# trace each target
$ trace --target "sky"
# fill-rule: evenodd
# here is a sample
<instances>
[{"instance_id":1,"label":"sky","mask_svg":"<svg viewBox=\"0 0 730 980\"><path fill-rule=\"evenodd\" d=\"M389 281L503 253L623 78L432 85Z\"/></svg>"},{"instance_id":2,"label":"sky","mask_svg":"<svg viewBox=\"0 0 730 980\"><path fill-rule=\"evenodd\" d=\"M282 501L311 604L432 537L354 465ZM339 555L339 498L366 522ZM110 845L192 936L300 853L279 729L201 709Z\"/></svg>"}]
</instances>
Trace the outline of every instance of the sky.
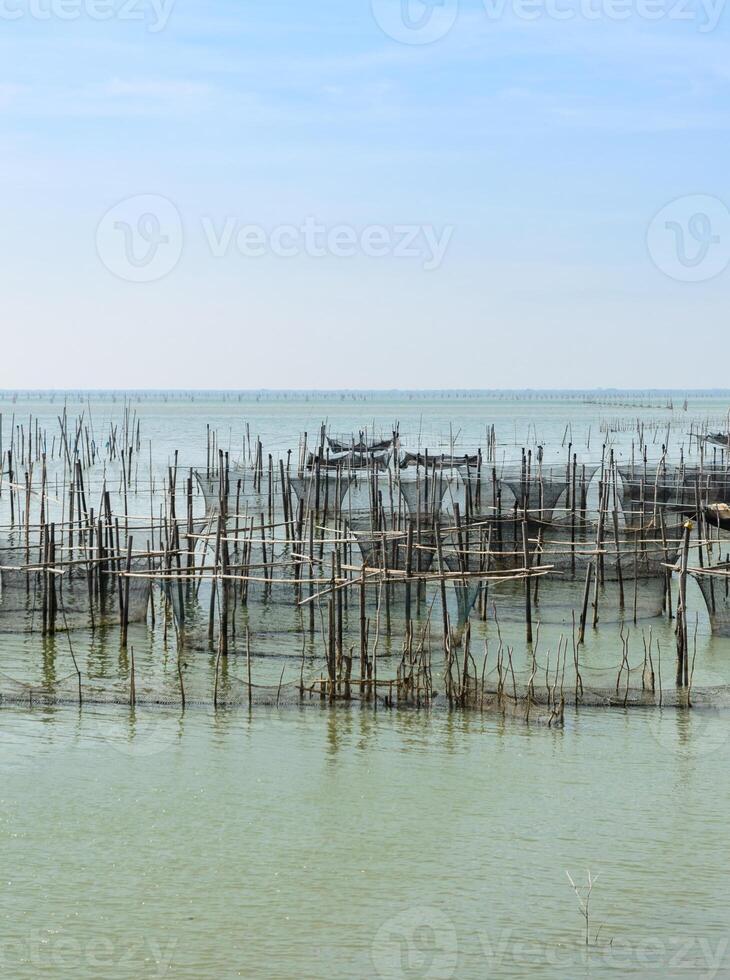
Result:
<instances>
[{"instance_id":1,"label":"sky","mask_svg":"<svg viewBox=\"0 0 730 980\"><path fill-rule=\"evenodd\" d=\"M0 0L0 156L2 304L1 388L308 388L727 387L730 232L730 14L722 0L285 0Z\"/></svg>"}]
</instances>

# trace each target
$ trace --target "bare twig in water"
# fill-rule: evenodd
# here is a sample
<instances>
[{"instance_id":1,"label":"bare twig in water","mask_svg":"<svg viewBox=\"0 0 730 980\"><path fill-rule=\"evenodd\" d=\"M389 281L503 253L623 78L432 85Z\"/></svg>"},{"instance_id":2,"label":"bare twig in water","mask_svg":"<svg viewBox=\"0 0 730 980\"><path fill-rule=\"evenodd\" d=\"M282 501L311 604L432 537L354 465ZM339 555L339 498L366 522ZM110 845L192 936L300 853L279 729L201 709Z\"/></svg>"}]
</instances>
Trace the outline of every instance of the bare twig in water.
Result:
<instances>
[{"instance_id":1,"label":"bare twig in water","mask_svg":"<svg viewBox=\"0 0 730 980\"><path fill-rule=\"evenodd\" d=\"M598 879L598 874L593 878L589 869L587 872L587 885L581 886L577 886L569 873L566 869L566 875L573 889L578 901L579 911L584 920L585 926L585 945L589 946L590 912L590 902L593 886Z\"/></svg>"}]
</instances>

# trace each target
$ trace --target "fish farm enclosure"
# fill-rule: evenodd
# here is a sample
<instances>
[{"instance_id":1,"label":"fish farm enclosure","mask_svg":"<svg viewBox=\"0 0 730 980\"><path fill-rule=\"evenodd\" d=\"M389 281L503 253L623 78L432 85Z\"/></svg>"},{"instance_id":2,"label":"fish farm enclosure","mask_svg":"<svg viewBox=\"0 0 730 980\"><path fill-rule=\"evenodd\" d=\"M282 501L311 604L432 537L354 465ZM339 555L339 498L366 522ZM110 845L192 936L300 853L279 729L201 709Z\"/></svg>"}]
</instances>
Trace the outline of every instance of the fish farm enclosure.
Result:
<instances>
[{"instance_id":1,"label":"fish farm enclosure","mask_svg":"<svg viewBox=\"0 0 730 980\"><path fill-rule=\"evenodd\" d=\"M158 396L5 396L0 423L0 700L9 704L118 704L235 707L348 704L364 707L495 711L557 727L575 707L717 707L730 703L730 454L726 401L697 397L679 405L655 396L548 396L537 413L528 394L506 398L433 397L399 402L391 418L388 397L341 396L313 404L292 392L290 396Z\"/></svg>"}]
</instances>

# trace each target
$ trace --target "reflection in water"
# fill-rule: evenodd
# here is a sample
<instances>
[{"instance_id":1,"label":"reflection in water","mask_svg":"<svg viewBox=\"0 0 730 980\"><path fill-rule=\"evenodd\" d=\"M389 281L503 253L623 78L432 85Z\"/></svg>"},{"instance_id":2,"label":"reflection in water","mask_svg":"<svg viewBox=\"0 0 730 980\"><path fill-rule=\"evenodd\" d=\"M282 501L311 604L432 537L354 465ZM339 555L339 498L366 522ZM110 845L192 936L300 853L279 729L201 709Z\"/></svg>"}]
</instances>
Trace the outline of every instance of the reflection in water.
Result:
<instances>
[{"instance_id":1,"label":"reflection in water","mask_svg":"<svg viewBox=\"0 0 730 980\"><path fill-rule=\"evenodd\" d=\"M79 708L5 709L2 713L0 821L12 887L3 883L3 908L27 910L4 921L4 937L47 928L46 909L53 907L56 934L94 937L101 927L115 947L140 930L156 939L176 939L174 975L216 978L242 966L251 975L302 976L369 975L390 956L391 946L380 947L384 923L403 937L434 909L454 925L458 957L456 976L524 976L526 955L544 976L561 977L581 946L581 926L564 870L583 878L585 867L600 876L592 900L595 925L608 947L591 953L591 975L642 974L641 949L667 947L678 933L713 945L724 935L730 889L724 871L730 786L716 755L691 750L697 736L712 741L727 727L723 713L707 712L704 729L695 728L697 715L662 712L673 737L657 742L648 712L581 712L563 733L487 715L322 708L280 711L178 711L86 706ZM676 861L677 839L692 840L691 861ZM74 975L92 977L94 969L82 962ZM56 874L45 874L52 854Z\"/></svg>"},{"instance_id":2,"label":"reflection in water","mask_svg":"<svg viewBox=\"0 0 730 980\"><path fill-rule=\"evenodd\" d=\"M50 691L54 690L57 678L56 669L56 640L54 636L42 636L41 641L42 671L43 683L44 687Z\"/></svg>"}]
</instances>

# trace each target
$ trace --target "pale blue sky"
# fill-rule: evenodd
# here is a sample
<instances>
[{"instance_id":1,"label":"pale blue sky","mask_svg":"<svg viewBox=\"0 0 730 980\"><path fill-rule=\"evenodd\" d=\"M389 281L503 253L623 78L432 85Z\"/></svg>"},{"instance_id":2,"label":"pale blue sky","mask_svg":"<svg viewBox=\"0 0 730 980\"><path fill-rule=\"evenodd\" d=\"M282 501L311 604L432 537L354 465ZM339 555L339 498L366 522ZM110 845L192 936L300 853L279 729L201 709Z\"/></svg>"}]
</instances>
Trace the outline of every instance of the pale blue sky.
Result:
<instances>
[{"instance_id":1,"label":"pale blue sky","mask_svg":"<svg viewBox=\"0 0 730 980\"><path fill-rule=\"evenodd\" d=\"M659 0L660 21L643 18L641 0L625 0L628 18L616 21L607 0L591 0L598 17L520 19L511 0L501 17L479 0L459 0L454 25L433 44L403 44L384 33L377 21L398 24L399 0L357 0L260 3L176 0L163 27L152 5L137 4L147 20L59 19L60 0L34 0L55 13L45 21L33 16L25 0L2 0L0 22L0 163L3 203L0 231L4 316L0 387L309 387L726 386L728 271L720 260L708 281L683 282L660 271L646 247L651 218L672 200L696 194L719 200L709 206L715 258L730 248L722 207L730 204L730 13L723 9ZM170 200L182 223L179 260L164 278L142 283L123 279L97 229L109 208L139 194ZM325 229L349 227L358 242L351 257L298 255L249 257L232 246L216 257L204 229L257 225L268 235L281 225L299 227L308 216ZM362 229L380 225L394 237L402 225L428 228L448 242L437 268L426 268L428 255L362 255ZM449 17L451 0L430 15ZM118 221L101 226L122 239ZM413 0L413 15L430 14Z\"/></svg>"}]
</instances>

